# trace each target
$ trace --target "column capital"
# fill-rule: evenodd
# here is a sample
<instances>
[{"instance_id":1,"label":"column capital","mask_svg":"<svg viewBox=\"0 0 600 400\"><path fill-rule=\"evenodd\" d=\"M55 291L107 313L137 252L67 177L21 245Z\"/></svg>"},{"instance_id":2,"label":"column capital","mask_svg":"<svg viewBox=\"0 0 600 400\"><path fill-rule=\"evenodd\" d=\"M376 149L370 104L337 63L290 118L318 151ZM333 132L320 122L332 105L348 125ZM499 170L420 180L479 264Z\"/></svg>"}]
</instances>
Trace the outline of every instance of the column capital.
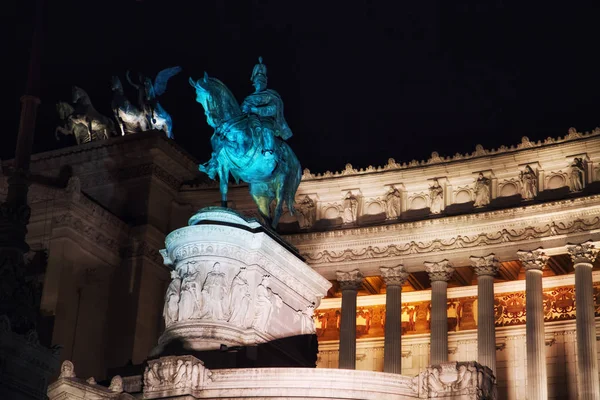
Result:
<instances>
[{"instance_id":1,"label":"column capital","mask_svg":"<svg viewBox=\"0 0 600 400\"><path fill-rule=\"evenodd\" d=\"M592 264L595 260L599 252L595 247L592 241L588 239L588 241L578 244L572 244L568 243L566 246L568 252L574 264L586 263L587 264Z\"/></svg>"},{"instance_id":2,"label":"column capital","mask_svg":"<svg viewBox=\"0 0 600 400\"><path fill-rule=\"evenodd\" d=\"M364 276L358 269L352 271L346 272L338 271L336 272L337 280L342 290L346 290L350 289L353 290L357 290L361 287Z\"/></svg>"},{"instance_id":3,"label":"column capital","mask_svg":"<svg viewBox=\"0 0 600 400\"><path fill-rule=\"evenodd\" d=\"M389 268L387 267L380 267L381 275L383 279L387 286L396 285L402 286L408 278L409 274L405 269L404 264L397 265L399 266Z\"/></svg>"},{"instance_id":4,"label":"column capital","mask_svg":"<svg viewBox=\"0 0 600 400\"><path fill-rule=\"evenodd\" d=\"M454 272L454 268L447 259L437 262L424 262L425 270L429 275L430 281L448 281L451 277Z\"/></svg>"},{"instance_id":5,"label":"column capital","mask_svg":"<svg viewBox=\"0 0 600 400\"><path fill-rule=\"evenodd\" d=\"M499 267L499 262L493 253L483 257L470 256L470 260L473 268L475 272L478 276L494 276L497 274Z\"/></svg>"},{"instance_id":6,"label":"column capital","mask_svg":"<svg viewBox=\"0 0 600 400\"><path fill-rule=\"evenodd\" d=\"M517 255L524 268L527 270L542 270L545 266L549 258L543 251L542 247L534 250L526 251L521 250L517 251Z\"/></svg>"}]
</instances>

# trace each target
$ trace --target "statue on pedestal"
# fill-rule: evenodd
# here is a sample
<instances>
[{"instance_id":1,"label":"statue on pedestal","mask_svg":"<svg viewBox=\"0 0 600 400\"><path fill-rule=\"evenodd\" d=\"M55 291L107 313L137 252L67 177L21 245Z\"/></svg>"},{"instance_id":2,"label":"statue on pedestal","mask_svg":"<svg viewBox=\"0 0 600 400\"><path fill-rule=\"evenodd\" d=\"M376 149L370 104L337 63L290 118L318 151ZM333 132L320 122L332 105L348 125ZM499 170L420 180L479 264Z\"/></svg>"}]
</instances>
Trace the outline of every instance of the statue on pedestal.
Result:
<instances>
[{"instance_id":1,"label":"statue on pedestal","mask_svg":"<svg viewBox=\"0 0 600 400\"><path fill-rule=\"evenodd\" d=\"M579 191L583 190L584 186L585 167L582 158L576 157L571 165L570 179L571 183L571 191Z\"/></svg>"},{"instance_id":2,"label":"statue on pedestal","mask_svg":"<svg viewBox=\"0 0 600 400\"><path fill-rule=\"evenodd\" d=\"M275 91L266 89L266 68L260 59L253 72L252 78L256 91L245 99L241 107L227 87L217 79L208 77L206 73L202 79L195 81L190 78L190 84L196 89L196 101L203 106L208 124L215 129L211 141L213 151L211 159L205 164L199 166L200 171L205 172L212 179L219 175L222 205L226 207L229 173L233 176L236 182L244 181L249 184L250 193L258 207L260 214L272 227L276 227L283 212L284 201L287 205L291 215L294 215L294 198L302 176L300 165L294 153L284 140L293 136L283 116L283 103L280 97ZM270 206L273 201L277 203L272 212Z\"/></svg>"},{"instance_id":3,"label":"statue on pedestal","mask_svg":"<svg viewBox=\"0 0 600 400\"><path fill-rule=\"evenodd\" d=\"M77 144L83 144L91 141L107 139L116 134L114 123L111 119L101 114L94 108L88 95L84 90L76 86L72 87L72 101L73 105L65 102L59 102L56 107L60 117L64 122L64 127L56 127L55 136L58 141L58 133L65 135L74 135Z\"/></svg>"},{"instance_id":4,"label":"statue on pedestal","mask_svg":"<svg viewBox=\"0 0 600 400\"><path fill-rule=\"evenodd\" d=\"M181 72L182 68L178 66L167 68L160 71L156 76L153 83L151 78L139 75L140 84L136 84L131 80L128 71L126 76L129 83L138 90L138 100L140 109L143 110L147 118L151 129L164 131L167 137L173 139L172 126L172 121L171 117L158 102L158 97L164 94L166 90L168 80L172 77Z\"/></svg>"},{"instance_id":5,"label":"statue on pedestal","mask_svg":"<svg viewBox=\"0 0 600 400\"><path fill-rule=\"evenodd\" d=\"M490 202L490 192L489 185L490 179L485 177L483 173L479 173L478 178L475 183L475 196L474 207L482 207L488 205Z\"/></svg>"},{"instance_id":6,"label":"statue on pedestal","mask_svg":"<svg viewBox=\"0 0 600 400\"><path fill-rule=\"evenodd\" d=\"M430 212L433 214L437 214L441 213L443 206L443 188L439 184L438 180L434 178L433 185L429 187L430 193Z\"/></svg>"},{"instance_id":7,"label":"statue on pedestal","mask_svg":"<svg viewBox=\"0 0 600 400\"><path fill-rule=\"evenodd\" d=\"M150 129L150 124L146 114L144 108L139 108L130 102L125 95L121 81L118 76L112 76L111 88L113 92L113 96L112 107L115 118L119 125L121 135L146 131Z\"/></svg>"},{"instance_id":8,"label":"statue on pedestal","mask_svg":"<svg viewBox=\"0 0 600 400\"><path fill-rule=\"evenodd\" d=\"M523 199L527 200L532 199L536 197L538 193L537 186L537 175L528 164L525 168L525 170L520 173L520 178L522 185L522 195Z\"/></svg>"}]
</instances>

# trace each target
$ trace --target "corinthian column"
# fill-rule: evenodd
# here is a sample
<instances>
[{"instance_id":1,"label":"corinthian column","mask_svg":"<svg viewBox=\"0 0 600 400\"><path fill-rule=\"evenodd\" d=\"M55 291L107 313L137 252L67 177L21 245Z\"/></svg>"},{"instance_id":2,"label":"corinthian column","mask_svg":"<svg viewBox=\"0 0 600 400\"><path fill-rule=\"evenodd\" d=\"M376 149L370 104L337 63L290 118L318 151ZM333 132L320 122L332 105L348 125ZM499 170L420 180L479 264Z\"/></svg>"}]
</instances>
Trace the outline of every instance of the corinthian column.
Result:
<instances>
[{"instance_id":1,"label":"corinthian column","mask_svg":"<svg viewBox=\"0 0 600 400\"><path fill-rule=\"evenodd\" d=\"M593 299L592 270L594 261L599 252L590 241L579 244L566 246L574 264L575 274L576 317L577 353L578 369L577 373L578 381L578 398L584 400L600 400L600 384L598 378L598 368L597 353L596 332Z\"/></svg>"},{"instance_id":2,"label":"corinthian column","mask_svg":"<svg viewBox=\"0 0 600 400\"><path fill-rule=\"evenodd\" d=\"M483 365L488 366L496 375L496 355L495 332L494 303L494 277L498 270L498 261L493 254L483 257L470 257L473 268L478 277L478 323L477 327L478 349L478 362Z\"/></svg>"},{"instance_id":3,"label":"corinthian column","mask_svg":"<svg viewBox=\"0 0 600 400\"><path fill-rule=\"evenodd\" d=\"M381 267L380 269L382 278L386 284L386 303L385 326L384 353L384 372L401 374L401 310L402 306L401 297L402 287L409 275L402 264L392 268Z\"/></svg>"},{"instance_id":4,"label":"corinthian column","mask_svg":"<svg viewBox=\"0 0 600 400\"><path fill-rule=\"evenodd\" d=\"M431 316L430 353L430 364L437 364L448 361L448 334L447 311L447 284L453 273L454 269L447 259L439 262L425 262L424 265L430 279L432 288L431 303Z\"/></svg>"},{"instance_id":5,"label":"corinthian column","mask_svg":"<svg viewBox=\"0 0 600 400\"><path fill-rule=\"evenodd\" d=\"M542 270L547 262L548 258L542 251L544 249L540 248L532 251L518 251L517 255L526 271L526 342L527 364L527 399L548 399L547 374L545 348L545 335L543 309L542 276Z\"/></svg>"},{"instance_id":6,"label":"corinthian column","mask_svg":"<svg viewBox=\"0 0 600 400\"><path fill-rule=\"evenodd\" d=\"M341 319L340 324L339 359L339 369L355 369L356 357L356 313L357 291L361 287L363 276L359 269L348 272L336 272L342 293Z\"/></svg>"}]
</instances>

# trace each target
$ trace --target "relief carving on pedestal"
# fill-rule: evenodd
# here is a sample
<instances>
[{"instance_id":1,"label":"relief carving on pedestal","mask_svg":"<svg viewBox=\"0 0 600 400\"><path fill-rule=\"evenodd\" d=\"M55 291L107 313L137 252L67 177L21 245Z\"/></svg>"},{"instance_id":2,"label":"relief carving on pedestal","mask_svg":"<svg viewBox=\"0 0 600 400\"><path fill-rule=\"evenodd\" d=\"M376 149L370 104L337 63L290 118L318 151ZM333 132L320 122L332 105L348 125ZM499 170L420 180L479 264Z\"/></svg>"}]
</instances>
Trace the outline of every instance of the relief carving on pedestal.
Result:
<instances>
[{"instance_id":1,"label":"relief carving on pedestal","mask_svg":"<svg viewBox=\"0 0 600 400\"><path fill-rule=\"evenodd\" d=\"M209 381L211 373L206 369L201 361L191 356L170 356L150 361L145 369L143 377L144 386L143 391L145 393L157 391L165 392L172 391L176 394L186 393L186 389L201 389L205 382Z\"/></svg>"},{"instance_id":2,"label":"relief carving on pedestal","mask_svg":"<svg viewBox=\"0 0 600 400\"><path fill-rule=\"evenodd\" d=\"M246 328L248 327L247 318L247 314L249 307L252 302L252 297L246 273L246 267L242 266L240 270L233 280L230 292L230 311L229 309L230 316L228 321L238 326Z\"/></svg>"},{"instance_id":3,"label":"relief carving on pedestal","mask_svg":"<svg viewBox=\"0 0 600 400\"><path fill-rule=\"evenodd\" d=\"M282 308L283 302L281 298L278 294L273 292L269 286L270 280L270 275L264 275L261 282L257 287L255 303L255 315L252 323L252 327L262 332L267 332L269 329L269 324L273 314Z\"/></svg>"}]
</instances>

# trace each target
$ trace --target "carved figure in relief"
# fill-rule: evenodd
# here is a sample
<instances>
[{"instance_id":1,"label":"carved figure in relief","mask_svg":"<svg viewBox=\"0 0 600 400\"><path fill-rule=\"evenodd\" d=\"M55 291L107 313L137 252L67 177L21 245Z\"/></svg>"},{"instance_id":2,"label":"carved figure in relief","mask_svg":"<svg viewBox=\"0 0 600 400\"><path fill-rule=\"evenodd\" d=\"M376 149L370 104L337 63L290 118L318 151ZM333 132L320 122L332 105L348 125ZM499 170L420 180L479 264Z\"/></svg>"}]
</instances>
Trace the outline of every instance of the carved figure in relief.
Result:
<instances>
[{"instance_id":1,"label":"carved figure in relief","mask_svg":"<svg viewBox=\"0 0 600 400\"><path fill-rule=\"evenodd\" d=\"M158 369L160 363L154 363L151 368L147 367L144 375L145 379L144 385L150 389L154 388L158 388L162 383L162 379L160 377Z\"/></svg>"},{"instance_id":2,"label":"carved figure in relief","mask_svg":"<svg viewBox=\"0 0 600 400\"><path fill-rule=\"evenodd\" d=\"M261 282L256 289L255 314L252 327L263 332L267 332L273 311L273 307L280 309L283 303L281 297L272 291L272 290L269 286L270 281L269 276L264 276Z\"/></svg>"},{"instance_id":3,"label":"carved figure in relief","mask_svg":"<svg viewBox=\"0 0 600 400\"><path fill-rule=\"evenodd\" d=\"M227 320L229 315L226 305L226 300L228 296L228 290L225 275L220 269L220 263L216 262L213 266L213 270L208 273L202 289L205 301L204 305L205 307L203 317L207 317L213 320Z\"/></svg>"},{"instance_id":4,"label":"carved figure in relief","mask_svg":"<svg viewBox=\"0 0 600 400\"><path fill-rule=\"evenodd\" d=\"M453 385L454 390L463 391L473 385L472 384L472 380L473 376L472 372L468 370L466 365L463 364L458 367L458 377L457 381Z\"/></svg>"},{"instance_id":5,"label":"carved figure in relief","mask_svg":"<svg viewBox=\"0 0 600 400\"><path fill-rule=\"evenodd\" d=\"M532 199L536 197L538 193L537 186L537 175L528 164L525 168L525 170L520 173L520 178L522 185L522 195L523 199L527 200Z\"/></svg>"},{"instance_id":6,"label":"carved figure in relief","mask_svg":"<svg viewBox=\"0 0 600 400\"><path fill-rule=\"evenodd\" d=\"M571 165L570 179L571 187L571 191L579 191L583 190L584 186L585 167L582 158L576 157Z\"/></svg>"},{"instance_id":7,"label":"carved figure in relief","mask_svg":"<svg viewBox=\"0 0 600 400\"><path fill-rule=\"evenodd\" d=\"M188 272L183 279L181 285L179 308L179 316L178 320L180 321L189 319L193 317L197 310L199 310L202 304L200 294L200 289L197 281L198 271L190 271L188 268Z\"/></svg>"},{"instance_id":8,"label":"carved figure in relief","mask_svg":"<svg viewBox=\"0 0 600 400\"><path fill-rule=\"evenodd\" d=\"M346 195L343 201L343 210L342 215L343 223L351 223L355 222L357 218L358 206L358 201L357 199L350 190Z\"/></svg>"},{"instance_id":9,"label":"carved figure in relief","mask_svg":"<svg viewBox=\"0 0 600 400\"><path fill-rule=\"evenodd\" d=\"M429 368L428 369L429 374L428 379L428 390L430 391L430 395L435 394L446 391L447 386L441 381L440 377L441 371L441 367L437 366Z\"/></svg>"},{"instance_id":10,"label":"carved figure in relief","mask_svg":"<svg viewBox=\"0 0 600 400\"><path fill-rule=\"evenodd\" d=\"M249 284L246 275L246 268L242 267L239 272L234 278L232 284L230 294L230 317L228 322L246 328L246 324L245 323L248 309L252 299L249 289Z\"/></svg>"},{"instance_id":11,"label":"carved figure in relief","mask_svg":"<svg viewBox=\"0 0 600 400\"><path fill-rule=\"evenodd\" d=\"M187 367L183 361L184 360L177 360L176 372L173 378L173 383L175 387L180 387L185 385L187 378Z\"/></svg>"},{"instance_id":12,"label":"carved figure in relief","mask_svg":"<svg viewBox=\"0 0 600 400\"><path fill-rule=\"evenodd\" d=\"M430 213L435 214L441 213L443 206L443 188L439 184L438 180L434 178L433 185L429 187L430 193L430 197L431 201L430 208Z\"/></svg>"},{"instance_id":13,"label":"carved figure in relief","mask_svg":"<svg viewBox=\"0 0 600 400\"><path fill-rule=\"evenodd\" d=\"M487 206L490 202L490 189L489 187L490 179L485 177L483 173L479 173L479 175L475 183L475 198L474 207L482 207Z\"/></svg>"},{"instance_id":14,"label":"carved figure in relief","mask_svg":"<svg viewBox=\"0 0 600 400\"><path fill-rule=\"evenodd\" d=\"M169 285L166 292L164 305L163 316L165 321L165 325L168 326L177 321L179 316L179 306L181 286L181 279L179 276L178 272L174 270L175 271L171 271L171 278L172 280Z\"/></svg>"},{"instance_id":15,"label":"carved figure in relief","mask_svg":"<svg viewBox=\"0 0 600 400\"><path fill-rule=\"evenodd\" d=\"M314 202L309 196L305 196L305 198L297 205L297 209L299 212L299 218L298 218L300 229L307 229L312 227L314 223L316 206Z\"/></svg>"},{"instance_id":16,"label":"carved figure in relief","mask_svg":"<svg viewBox=\"0 0 600 400\"><path fill-rule=\"evenodd\" d=\"M401 211L401 194L399 190L392 185L386 195L386 215L388 219L399 218Z\"/></svg>"},{"instance_id":17,"label":"carved figure in relief","mask_svg":"<svg viewBox=\"0 0 600 400\"><path fill-rule=\"evenodd\" d=\"M192 387L194 388L198 386L199 384L199 374L200 374L199 370L199 366L198 364L194 364L192 367L191 378Z\"/></svg>"}]
</instances>

